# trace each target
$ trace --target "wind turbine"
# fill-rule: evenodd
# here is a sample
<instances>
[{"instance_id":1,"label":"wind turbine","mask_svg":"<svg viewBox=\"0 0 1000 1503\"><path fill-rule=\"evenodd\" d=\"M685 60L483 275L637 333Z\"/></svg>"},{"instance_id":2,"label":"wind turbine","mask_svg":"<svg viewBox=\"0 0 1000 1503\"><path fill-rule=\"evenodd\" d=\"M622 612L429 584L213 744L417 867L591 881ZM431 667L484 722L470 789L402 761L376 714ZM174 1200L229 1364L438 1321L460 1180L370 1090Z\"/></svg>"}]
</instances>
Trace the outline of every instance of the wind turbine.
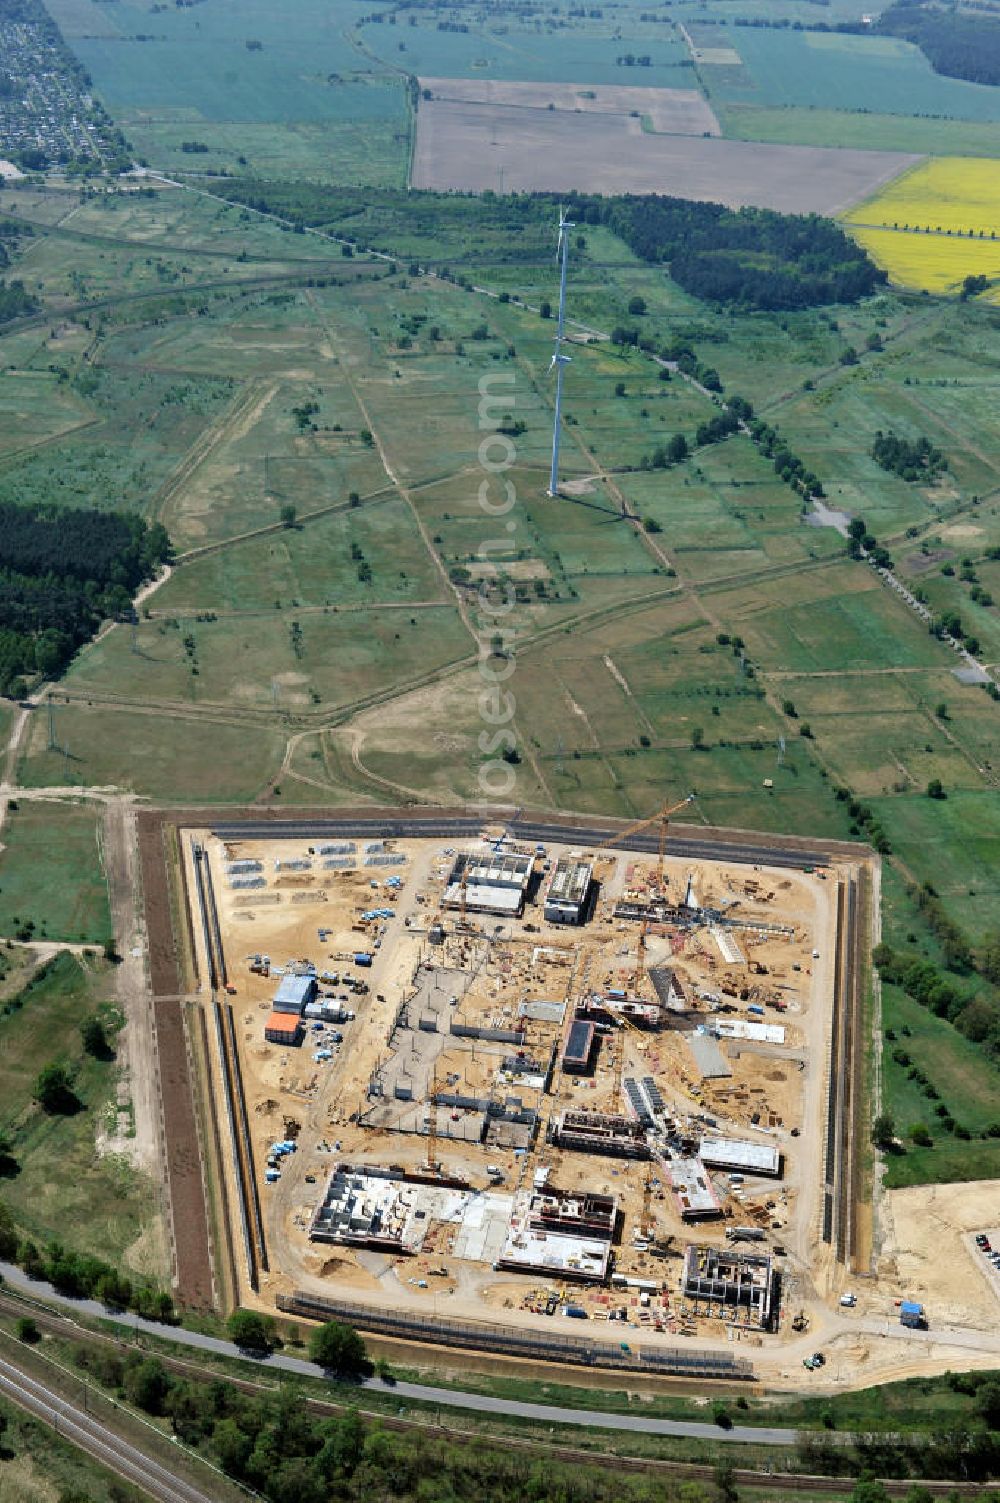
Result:
<instances>
[{"instance_id":1,"label":"wind turbine","mask_svg":"<svg viewBox=\"0 0 1000 1503\"><path fill-rule=\"evenodd\" d=\"M561 425L561 409L564 366L572 361L570 357L562 352L564 336L565 308L569 238L567 232L576 226L565 219L562 207L560 207L558 234L557 257L561 264L559 301L555 347L549 370L556 369L556 389L550 481L547 494L551 497L558 496L558 467Z\"/></svg>"}]
</instances>

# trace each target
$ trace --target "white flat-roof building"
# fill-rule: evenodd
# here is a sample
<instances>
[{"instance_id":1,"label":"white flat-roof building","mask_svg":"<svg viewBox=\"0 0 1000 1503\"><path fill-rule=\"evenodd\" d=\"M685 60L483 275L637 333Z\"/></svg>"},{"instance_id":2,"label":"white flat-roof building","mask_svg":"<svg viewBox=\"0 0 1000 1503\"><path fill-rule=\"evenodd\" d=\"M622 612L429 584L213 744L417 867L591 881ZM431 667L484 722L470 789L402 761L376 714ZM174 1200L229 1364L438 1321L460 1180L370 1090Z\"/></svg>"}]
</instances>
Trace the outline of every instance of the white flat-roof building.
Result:
<instances>
[{"instance_id":1,"label":"white flat-roof building","mask_svg":"<svg viewBox=\"0 0 1000 1503\"><path fill-rule=\"evenodd\" d=\"M700 1157L707 1166L773 1177L781 1176L781 1152L777 1145L760 1143L717 1136L706 1136L701 1142Z\"/></svg>"},{"instance_id":2,"label":"white flat-roof building","mask_svg":"<svg viewBox=\"0 0 1000 1503\"><path fill-rule=\"evenodd\" d=\"M716 1217L723 1213L704 1162L697 1158L691 1159L676 1158L670 1162L669 1170L672 1187L681 1218L686 1221Z\"/></svg>"},{"instance_id":3,"label":"white flat-roof building","mask_svg":"<svg viewBox=\"0 0 1000 1503\"><path fill-rule=\"evenodd\" d=\"M719 1037L783 1045L785 1041L785 1029L783 1025L750 1022L742 1019L719 1019L714 1023Z\"/></svg>"},{"instance_id":4,"label":"white flat-roof building","mask_svg":"<svg viewBox=\"0 0 1000 1503\"><path fill-rule=\"evenodd\" d=\"M467 911L506 917L518 917L523 909L524 893L514 888L498 887L476 883L467 883L463 892L462 883L450 883L446 890L443 901L445 907L452 910L464 907Z\"/></svg>"},{"instance_id":5,"label":"white flat-roof building","mask_svg":"<svg viewBox=\"0 0 1000 1503\"><path fill-rule=\"evenodd\" d=\"M568 1193L545 1188L539 1192L523 1193L515 1198L507 1236L496 1264L498 1268L521 1272L536 1272L584 1282L602 1282L607 1278L617 1214L617 1200L611 1196L584 1192Z\"/></svg>"}]
</instances>

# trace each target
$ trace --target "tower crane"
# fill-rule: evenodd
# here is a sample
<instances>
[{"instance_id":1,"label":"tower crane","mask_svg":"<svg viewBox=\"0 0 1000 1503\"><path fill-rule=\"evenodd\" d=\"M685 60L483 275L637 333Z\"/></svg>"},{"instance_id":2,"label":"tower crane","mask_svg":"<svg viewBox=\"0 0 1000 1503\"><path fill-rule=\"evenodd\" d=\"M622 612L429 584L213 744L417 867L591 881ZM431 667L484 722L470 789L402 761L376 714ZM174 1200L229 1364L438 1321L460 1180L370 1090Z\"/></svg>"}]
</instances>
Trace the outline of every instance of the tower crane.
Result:
<instances>
[{"instance_id":1,"label":"tower crane","mask_svg":"<svg viewBox=\"0 0 1000 1503\"><path fill-rule=\"evenodd\" d=\"M644 917L640 926L637 951L637 960L632 979L632 991L637 998L640 994L640 987L645 971L646 941L649 922L648 917Z\"/></svg>"},{"instance_id":2,"label":"tower crane","mask_svg":"<svg viewBox=\"0 0 1000 1503\"><path fill-rule=\"evenodd\" d=\"M435 1171L438 1167L437 1157L438 1129L437 1078L436 1064L432 1072L428 1105L428 1132L427 1165L428 1170Z\"/></svg>"},{"instance_id":3,"label":"tower crane","mask_svg":"<svg viewBox=\"0 0 1000 1503\"><path fill-rule=\"evenodd\" d=\"M620 1025L615 1041L615 1053L613 1075L612 1113L617 1113L620 1107L623 1073L624 1069L626 1046L626 1035L625 1028Z\"/></svg>"},{"instance_id":4,"label":"tower crane","mask_svg":"<svg viewBox=\"0 0 1000 1503\"><path fill-rule=\"evenodd\" d=\"M644 1236L651 1236L653 1231L653 1220L651 1210L653 1167L651 1162L647 1167L644 1183L642 1205L640 1221L640 1230Z\"/></svg>"},{"instance_id":5,"label":"tower crane","mask_svg":"<svg viewBox=\"0 0 1000 1503\"><path fill-rule=\"evenodd\" d=\"M635 822L607 839L595 848L595 853L612 847L624 840L654 825L658 826L659 831L658 850L656 868L656 880L658 889L662 892L663 888L664 859L670 817L694 801L696 794L692 791L686 798L672 805L666 805L653 815L645 819Z\"/></svg>"}]
</instances>

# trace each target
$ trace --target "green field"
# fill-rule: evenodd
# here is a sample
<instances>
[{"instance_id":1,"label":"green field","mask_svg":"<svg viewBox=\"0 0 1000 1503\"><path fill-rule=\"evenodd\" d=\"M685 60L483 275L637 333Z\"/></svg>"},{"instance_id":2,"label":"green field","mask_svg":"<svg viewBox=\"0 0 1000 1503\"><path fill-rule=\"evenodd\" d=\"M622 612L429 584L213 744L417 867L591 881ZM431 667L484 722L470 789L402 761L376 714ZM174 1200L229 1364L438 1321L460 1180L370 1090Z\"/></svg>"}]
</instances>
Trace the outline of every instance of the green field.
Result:
<instances>
[{"instance_id":1,"label":"green field","mask_svg":"<svg viewBox=\"0 0 1000 1503\"><path fill-rule=\"evenodd\" d=\"M112 938L107 887L101 862L99 817L93 806L65 803L24 803L9 813L3 831L4 848L0 854L0 935L9 936L32 924L31 938L79 942L102 946Z\"/></svg>"},{"instance_id":2,"label":"green field","mask_svg":"<svg viewBox=\"0 0 1000 1503\"><path fill-rule=\"evenodd\" d=\"M98 1060L83 1052L79 1029L81 1020L95 1014L101 1016L112 1039L122 1019L107 999L114 983L106 964L90 962L86 969L73 956L61 955L0 1007L0 1128L10 1140L17 1169L0 1180L0 1193L24 1234L43 1244L54 1237L73 1249L122 1262L127 1269L162 1277L164 1255L148 1232L157 1217L153 1188L120 1156L97 1153L96 1138L113 1120L118 1069L114 1059ZM35 1080L42 1067L58 1059L73 1070L73 1089L82 1106L73 1115L47 1115L32 1099Z\"/></svg>"},{"instance_id":3,"label":"green field","mask_svg":"<svg viewBox=\"0 0 1000 1503\"><path fill-rule=\"evenodd\" d=\"M438 29L436 21L429 17L405 28L370 24L360 28L365 45L387 63L405 67L419 76L482 77L528 81L567 81L588 84L639 84L657 87L692 87L691 73L682 66L687 55L682 41L671 27L647 25L633 17L626 36L616 37L609 17L601 26L577 24L568 28L498 21L484 25L470 19L467 32ZM628 52L649 53L651 64L640 69L617 66L616 55Z\"/></svg>"},{"instance_id":4,"label":"green field","mask_svg":"<svg viewBox=\"0 0 1000 1503\"><path fill-rule=\"evenodd\" d=\"M701 71L712 100L727 104L828 109L833 96L841 112L871 111L894 116L937 115L975 122L1000 121L1000 97L996 89L938 75L917 47L892 37L784 30L780 31L730 26L718 29L718 45L735 47L742 60L742 67L704 66Z\"/></svg>"},{"instance_id":5,"label":"green field","mask_svg":"<svg viewBox=\"0 0 1000 1503\"><path fill-rule=\"evenodd\" d=\"M366 11L354 0L345 0L335 11L313 0L279 10L258 0L216 4L194 16L190 7L164 8L150 32L147 6L124 0L111 9L92 0L53 0L52 13L138 153L158 170L237 170L241 165L274 176L304 176L314 180L401 185L408 160L409 116L402 68L376 63L352 42L352 31ZM182 149L185 142L207 148L194 153Z\"/></svg>"},{"instance_id":6,"label":"green field","mask_svg":"<svg viewBox=\"0 0 1000 1503\"><path fill-rule=\"evenodd\" d=\"M254 726L250 735L244 723L190 715L95 708L92 702L60 704L55 713L55 748L49 745L46 729L38 722L27 741L26 754L19 767L18 778L27 787L45 787L54 783L87 786L109 784L167 801L250 801L264 791L280 764L286 739L275 725Z\"/></svg>"},{"instance_id":7,"label":"green field","mask_svg":"<svg viewBox=\"0 0 1000 1503\"><path fill-rule=\"evenodd\" d=\"M861 113L818 105L770 107L756 104L723 103L712 101L726 138L774 143L911 152L932 155L991 157L1000 154L1000 143L993 123L946 118L927 119L917 115Z\"/></svg>"},{"instance_id":8,"label":"green field","mask_svg":"<svg viewBox=\"0 0 1000 1503\"><path fill-rule=\"evenodd\" d=\"M999 1120L996 1111L1000 1072L984 1058L981 1050L957 1034L954 1029L894 987L886 986L883 991L883 1024L897 1035L884 1049L883 1084L886 1102L894 1113L898 1134L905 1144L905 1152L887 1155L886 1185L890 1188L932 1182L997 1178L1000 1174L1000 1138L985 1136L985 1130ZM938 1093L932 1099L909 1075L910 1067L896 1062L892 1054L902 1048ZM956 1123L972 1134L968 1141L947 1130L935 1112L939 1104L948 1108ZM934 1144L920 1148L909 1140L910 1129L918 1123L927 1126Z\"/></svg>"}]
</instances>

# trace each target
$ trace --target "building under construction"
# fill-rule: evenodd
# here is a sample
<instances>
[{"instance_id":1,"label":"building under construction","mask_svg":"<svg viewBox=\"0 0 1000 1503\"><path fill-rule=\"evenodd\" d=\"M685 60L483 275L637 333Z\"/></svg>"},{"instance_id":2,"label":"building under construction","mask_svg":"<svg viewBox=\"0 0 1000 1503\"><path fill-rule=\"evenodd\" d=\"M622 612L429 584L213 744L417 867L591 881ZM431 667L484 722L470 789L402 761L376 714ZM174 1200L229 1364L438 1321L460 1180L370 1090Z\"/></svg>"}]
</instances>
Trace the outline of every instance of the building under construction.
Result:
<instances>
[{"instance_id":1,"label":"building under construction","mask_svg":"<svg viewBox=\"0 0 1000 1503\"><path fill-rule=\"evenodd\" d=\"M572 1193L547 1188L516 1199L507 1234L496 1268L524 1273L533 1272L583 1282L604 1282L608 1274L618 1212L617 1200L608 1194Z\"/></svg>"},{"instance_id":2,"label":"building under construction","mask_svg":"<svg viewBox=\"0 0 1000 1503\"><path fill-rule=\"evenodd\" d=\"M623 990L611 989L602 994L593 994L580 1001L575 1008L575 1017L580 1020L613 1026L623 1019L643 1029L656 1030L661 1024L661 1009L657 1004L645 1002L630 996Z\"/></svg>"},{"instance_id":3,"label":"building under construction","mask_svg":"<svg viewBox=\"0 0 1000 1503\"><path fill-rule=\"evenodd\" d=\"M597 1112L569 1110L561 1113L549 1130L549 1141L559 1148L622 1158L647 1159L650 1155L642 1124L628 1117Z\"/></svg>"},{"instance_id":4,"label":"building under construction","mask_svg":"<svg viewBox=\"0 0 1000 1503\"><path fill-rule=\"evenodd\" d=\"M442 901L445 908L464 912L483 913L501 917L515 918L521 915L534 867L533 856L514 852L501 854L489 852L458 855L454 864Z\"/></svg>"},{"instance_id":5,"label":"building under construction","mask_svg":"<svg viewBox=\"0 0 1000 1503\"><path fill-rule=\"evenodd\" d=\"M593 869L592 863L563 858L557 861L544 902L544 919L551 923L578 925L584 921L591 889Z\"/></svg>"},{"instance_id":6,"label":"building under construction","mask_svg":"<svg viewBox=\"0 0 1000 1503\"><path fill-rule=\"evenodd\" d=\"M699 1314L714 1314L763 1330L770 1330L777 1317L778 1296L777 1277L769 1253L740 1253L731 1249L692 1244L685 1251L683 1274L684 1295L696 1302Z\"/></svg>"},{"instance_id":7,"label":"building under construction","mask_svg":"<svg viewBox=\"0 0 1000 1503\"><path fill-rule=\"evenodd\" d=\"M597 1044L595 1023L576 1020L570 1024L561 1058L561 1067L564 1072L575 1074L589 1073L593 1066Z\"/></svg>"}]
</instances>

